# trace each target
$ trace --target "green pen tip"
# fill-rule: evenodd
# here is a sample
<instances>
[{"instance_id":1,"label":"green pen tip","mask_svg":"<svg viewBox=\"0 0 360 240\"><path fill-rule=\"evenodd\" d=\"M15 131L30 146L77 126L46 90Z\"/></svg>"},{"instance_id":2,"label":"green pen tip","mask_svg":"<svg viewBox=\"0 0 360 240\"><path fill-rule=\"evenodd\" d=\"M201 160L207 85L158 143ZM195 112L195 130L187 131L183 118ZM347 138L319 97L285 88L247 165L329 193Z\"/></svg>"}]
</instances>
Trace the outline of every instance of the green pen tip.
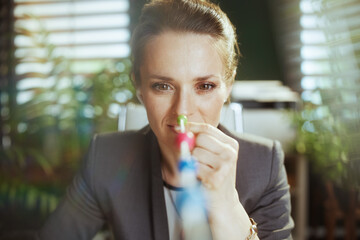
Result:
<instances>
[{"instance_id":1,"label":"green pen tip","mask_svg":"<svg viewBox=\"0 0 360 240\"><path fill-rule=\"evenodd\" d=\"M184 115L179 115L177 119L177 122L180 126L182 121L185 126L187 123L187 117Z\"/></svg>"}]
</instances>

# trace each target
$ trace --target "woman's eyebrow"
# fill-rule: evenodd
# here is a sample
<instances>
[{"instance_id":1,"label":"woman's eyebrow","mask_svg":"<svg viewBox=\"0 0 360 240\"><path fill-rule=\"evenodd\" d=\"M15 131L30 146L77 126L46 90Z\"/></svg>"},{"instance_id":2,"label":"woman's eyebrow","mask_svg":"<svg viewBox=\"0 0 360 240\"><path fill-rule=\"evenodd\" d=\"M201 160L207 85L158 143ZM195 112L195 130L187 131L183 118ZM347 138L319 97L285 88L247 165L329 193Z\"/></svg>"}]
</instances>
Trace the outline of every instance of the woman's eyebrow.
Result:
<instances>
[{"instance_id":1,"label":"woman's eyebrow","mask_svg":"<svg viewBox=\"0 0 360 240\"><path fill-rule=\"evenodd\" d=\"M200 77L198 77L194 80L197 81L205 81L211 78L219 79L220 77L220 76L212 74L204 76Z\"/></svg>"},{"instance_id":2,"label":"woman's eyebrow","mask_svg":"<svg viewBox=\"0 0 360 240\"><path fill-rule=\"evenodd\" d=\"M151 79L156 79L164 81L174 81L174 79L173 78L162 75L156 74L152 74L148 77ZM208 75L199 77L197 77L193 80L197 82L201 81L205 81L212 78L218 79L222 78L220 76L213 74Z\"/></svg>"},{"instance_id":3,"label":"woman's eyebrow","mask_svg":"<svg viewBox=\"0 0 360 240\"><path fill-rule=\"evenodd\" d=\"M174 80L170 77L165 76L156 74L152 74L148 77L151 79L156 79L166 81L172 81Z\"/></svg>"}]
</instances>

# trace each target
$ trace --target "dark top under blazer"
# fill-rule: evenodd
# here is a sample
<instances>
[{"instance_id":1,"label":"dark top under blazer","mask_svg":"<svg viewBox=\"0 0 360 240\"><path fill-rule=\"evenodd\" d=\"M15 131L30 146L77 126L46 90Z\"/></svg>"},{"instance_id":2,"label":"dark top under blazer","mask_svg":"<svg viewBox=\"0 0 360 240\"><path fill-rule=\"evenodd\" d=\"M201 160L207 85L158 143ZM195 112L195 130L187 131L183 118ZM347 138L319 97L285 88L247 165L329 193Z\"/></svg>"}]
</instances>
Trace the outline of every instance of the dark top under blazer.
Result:
<instances>
[{"instance_id":1,"label":"dark top under blazer","mask_svg":"<svg viewBox=\"0 0 360 240\"><path fill-rule=\"evenodd\" d=\"M110 225L116 239L123 240L169 240L167 217L160 164L160 152L157 140L151 129L147 126L140 131L120 132L98 135L94 137L87 157L64 198L38 234L38 239L45 240L90 240L106 222ZM290 216L290 202L289 187L283 162L284 157L280 145L277 141L273 141L258 137L243 134L235 136L220 126L221 130L238 141L239 145L236 186L240 201L249 215L258 223L259 239L291 239L291 231L293 227L293 222Z\"/></svg>"}]
</instances>

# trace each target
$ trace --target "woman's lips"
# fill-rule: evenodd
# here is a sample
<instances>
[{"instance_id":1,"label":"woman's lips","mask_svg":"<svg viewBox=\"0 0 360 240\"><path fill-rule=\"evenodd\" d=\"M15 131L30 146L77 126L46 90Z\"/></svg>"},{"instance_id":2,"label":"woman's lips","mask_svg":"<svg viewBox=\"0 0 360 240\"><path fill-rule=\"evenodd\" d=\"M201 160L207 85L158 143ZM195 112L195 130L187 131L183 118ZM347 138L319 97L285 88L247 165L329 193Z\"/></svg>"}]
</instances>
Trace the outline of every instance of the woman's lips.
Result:
<instances>
[{"instance_id":1,"label":"woman's lips","mask_svg":"<svg viewBox=\"0 0 360 240\"><path fill-rule=\"evenodd\" d=\"M171 130L172 131L177 134L179 132L177 131L176 130L177 125L167 125Z\"/></svg>"}]
</instances>

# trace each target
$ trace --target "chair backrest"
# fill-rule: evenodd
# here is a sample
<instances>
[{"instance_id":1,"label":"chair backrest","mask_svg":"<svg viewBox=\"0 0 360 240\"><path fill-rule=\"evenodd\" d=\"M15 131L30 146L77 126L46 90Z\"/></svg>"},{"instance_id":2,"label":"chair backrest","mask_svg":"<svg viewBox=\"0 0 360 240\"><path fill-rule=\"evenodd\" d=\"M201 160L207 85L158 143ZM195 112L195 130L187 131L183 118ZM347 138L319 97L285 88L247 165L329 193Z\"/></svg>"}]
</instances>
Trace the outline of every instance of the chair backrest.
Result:
<instances>
[{"instance_id":1,"label":"chair backrest","mask_svg":"<svg viewBox=\"0 0 360 240\"><path fill-rule=\"evenodd\" d=\"M129 105L122 106L120 110L118 122L118 130L120 131L133 130L137 130L148 124L148 121L146 111L143 105L135 104L127 104ZM225 104L221 112L220 123L228 129L239 133L243 133L243 122L242 105L238 103Z\"/></svg>"}]
</instances>

